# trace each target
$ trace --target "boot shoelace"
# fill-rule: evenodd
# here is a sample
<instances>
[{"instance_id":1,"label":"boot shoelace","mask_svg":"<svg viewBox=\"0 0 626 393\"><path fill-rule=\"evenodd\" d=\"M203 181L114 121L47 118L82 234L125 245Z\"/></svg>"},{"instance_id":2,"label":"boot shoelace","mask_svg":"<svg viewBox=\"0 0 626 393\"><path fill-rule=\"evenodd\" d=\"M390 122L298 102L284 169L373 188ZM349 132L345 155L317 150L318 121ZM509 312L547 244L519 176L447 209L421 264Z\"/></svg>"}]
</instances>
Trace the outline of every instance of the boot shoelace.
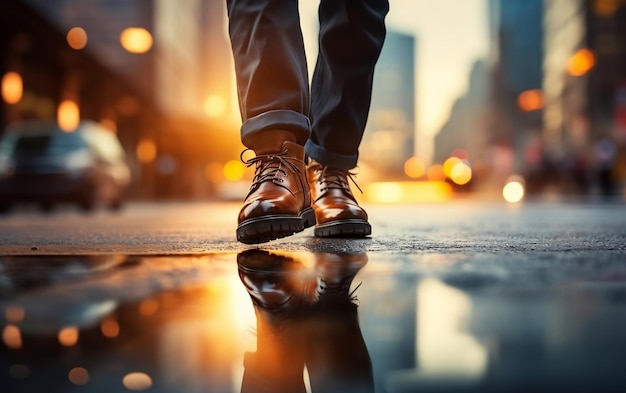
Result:
<instances>
[{"instance_id":1,"label":"boot shoelace","mask_svg":"<svg viewBox=\"0 0 626 393\"><path fill-rule=\"evenodd\" d=\"M362 282L357 285L351 292L350 287L352 283L352 278L344 280L338 283L329 283L324 279L320 278L317 290L317 296L318 298L324 295L327 296L344 296L348 299L353 302L357 301L357 297L354 295L357 290L361 286Z\"/></svg>"},{"instance_id":2,"label":"boot shoelace","mask_svg":"<svg viewBox=\"0 0 626 393\"><path fill-rule=\"evenodd\" d=\"M348 170L343 170L324 166L320 169L321 173L319 179L319 184L325 183L325 187L322 187L320 191L323 192L329 189L339 189L346 192L351 196L351 192L348 180L349 179L362 194L362 190L356 182L354 178L357 174L357 172L352 172Z\"/></svg>"},{"instance_id":3,"label":"boot shoelace","mask_svg":"<svg viewBox=\"0 0 626 393\"><path fill-rule=\"evenodd\" d=\"M288 169L295 173L301 173L300 169L291 161L300 161L296 158L287 156L288 152L286 150L282 152L273 154L259 155L248 160L244 160L243 155L250 149L246 149L241 153L240 158L243 163L248 167L256 164L255 175L252 182L251 189L254 189L263 182L268 181L276 181L280 183L284 182L284 180L281 176L286 177L288 174L286 169Z\"/></svg>"}]
</instances>

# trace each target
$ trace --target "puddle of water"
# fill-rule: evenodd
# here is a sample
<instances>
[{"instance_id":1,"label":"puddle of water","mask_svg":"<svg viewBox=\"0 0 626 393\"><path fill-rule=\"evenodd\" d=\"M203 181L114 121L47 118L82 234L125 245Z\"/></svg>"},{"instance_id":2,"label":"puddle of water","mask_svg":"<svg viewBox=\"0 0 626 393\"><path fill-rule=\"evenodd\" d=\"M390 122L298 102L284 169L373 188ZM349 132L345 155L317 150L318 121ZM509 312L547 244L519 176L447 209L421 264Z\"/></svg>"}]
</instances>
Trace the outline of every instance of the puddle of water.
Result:
<instances>
[{"instance_id":1,"label":"puddle of water","mask_svg":"<svg viewBox=\"0 0 626 393\"><path fill-rule=\"evenodd\" d=\"M75 391L104 392L148 391L153 392L372 392L421 392L550 391L622 391L626 386L623 370L626 363L626 287L621 279L539 285L528 281L471 280L482 285L464 285L464 280L410 273L369 261L366 253L285 253L250 250L241 253L190 257L85 256L53 257L13 257L0 259L0 384L2 392Z\"/></svg>"}]
</instances>

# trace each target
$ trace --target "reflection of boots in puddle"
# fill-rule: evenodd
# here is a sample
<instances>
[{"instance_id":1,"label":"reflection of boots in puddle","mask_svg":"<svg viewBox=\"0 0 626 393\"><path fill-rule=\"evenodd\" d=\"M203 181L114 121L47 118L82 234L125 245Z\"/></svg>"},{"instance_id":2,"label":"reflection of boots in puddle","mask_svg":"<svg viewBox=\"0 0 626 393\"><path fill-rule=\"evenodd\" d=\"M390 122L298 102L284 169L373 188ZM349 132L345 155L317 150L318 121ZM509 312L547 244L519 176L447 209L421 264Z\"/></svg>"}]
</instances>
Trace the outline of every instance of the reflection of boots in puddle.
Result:
<instances>
[{"instance_id":1,"label":"reflection of boots in puddle","mask_svg":"<svg viewBox=\"0 0 626 393\"><path fill-rule=\"evenodd\" d=\"M337 253L316 253L315 270L318 284L316 290L316 294L318 303L325 303L330 301L347 302L351 302L351 296L350 287L354 278L361 268L367 264L368 258L365 253L353 254L345 253L341 254Z\"/></svg>"},{"instance_id":2,"label":"reflection of boots in puddle","mask_svg":"<svg viewBox=\"0 0 626 393\"><path fill-rule=\"evenodd\" d=\"M367 262L367 254L340 254L318 253L315 267L318 285L316 291L317 302L313 304L307 316L307 345L306 362L313 392L374 392L372 365L359 325L356 298L350 288L354 278L358 272Z\"/></svg>"},{"instance_id":3,"label":"reflection of boots in puddle","mask_svg":"<svg viewBox=\"0 0 626 393\"><path fill-rule=\"evenodd\" d=\"M303 264L289 257L272 254L261 250L248 250L239 254L237 258L240 279L248 291L253 303L257 319L257 350L253 353L249 352L245 354L244 363L245 369L242 384L242 392L305 392L303 377L304 360L303 329L303 316L308 306L306 292L315 284L306 276Z\"/></svg>"}]
</instances>

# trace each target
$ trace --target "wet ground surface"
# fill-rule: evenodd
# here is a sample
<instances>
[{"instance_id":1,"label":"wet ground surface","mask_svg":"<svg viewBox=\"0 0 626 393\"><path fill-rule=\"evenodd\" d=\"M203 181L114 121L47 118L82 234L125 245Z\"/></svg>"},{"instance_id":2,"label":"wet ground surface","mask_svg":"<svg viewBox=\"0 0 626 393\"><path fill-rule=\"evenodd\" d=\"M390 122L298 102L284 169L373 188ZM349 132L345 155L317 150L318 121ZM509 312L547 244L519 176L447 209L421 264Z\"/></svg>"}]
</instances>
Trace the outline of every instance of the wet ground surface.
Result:
<instances>
[{"instance_id":1,"label":"wet ground surface","mask_svg":"<svg viewBox=\"0 0 626 393\"><path fill-rule=\"evenodd\" d=\"M443 391L623 391L626 387L626 261L589 276L588 265L574 261L557 275L540 271L534 266L518 266L514 272L484 274L468 267L469 262L461 255L432 254L402 262L381 255L370 259L366 253L278 253L252 249L238 254L225 253L192 257L126 256L4 257L0 277L0 308L3 312L0 375L3 392L118 392L138 390L157 392L230 392L245 391L281 391L274 386L288 386L288 391L304 391L304 380L313 391L375 391L384 392ZM152 286L143 285L147 275L154 277ZM302 377L305 364L309 378Z\"/></svg>"},{"instance_id":2,"label":"wet ground surface","mask_svg":"<svg viewBox=\"0 0 626 393\"><path fill-rule=\"evenodd\" d=\"M162 219L181 215L161 209L162 226L132 237L152 214L139 209L118 217L98 216L86 219L70 214L43 218L35 215L11 216L0 222L3 241L0 258L0 392L8 392L297 392L485 392L626 391L626 213L623 206L538 206L516 211L485 206L467 210L453 206L405 211L399 208L371 209L376 234L372 239L323 241L304 234L257 248L231 244L231 227L205 229L215 236L202 244L192 229L200 216L195 208L182 215L183 225ZM159 243L175 242L178 238L176 253L121 253L116 251L148 249ZM22 226L34 229L23 236L13 233ZM9 253L13 249L26 250L21 256ZM46 230L61 227L63 235ZM99 222L100 238L92 227Z\"/></svg>"}]
</instances>

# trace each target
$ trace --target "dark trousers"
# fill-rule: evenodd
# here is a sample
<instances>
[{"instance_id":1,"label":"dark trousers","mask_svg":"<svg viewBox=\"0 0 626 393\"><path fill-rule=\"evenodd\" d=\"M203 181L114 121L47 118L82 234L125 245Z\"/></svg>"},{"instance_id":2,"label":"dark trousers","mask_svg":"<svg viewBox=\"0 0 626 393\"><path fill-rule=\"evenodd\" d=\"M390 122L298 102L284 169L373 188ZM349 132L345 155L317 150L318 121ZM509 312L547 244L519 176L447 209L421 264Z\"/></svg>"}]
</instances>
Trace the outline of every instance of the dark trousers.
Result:
<instances>
[{"instance_id":1,"label":"dark trousers","mask_svg":"<svg viewBox=\"0 0 626 393\"><path fill-rule=\"evenodd\" d=\"M357 165L358 150L366 124L370 105L374 69L382 48L386 32L384 19L389 9L388 0L321 0L319 8L319 52L310 88L297 0L227 0L230 38L234 57L240 107L242 117L241 140L247 147L254 138L262 137L263 130L279 129L293 132L298 142L304 146L308 156L325 165L349 170Z\"/></svg>"}]
</instances>

